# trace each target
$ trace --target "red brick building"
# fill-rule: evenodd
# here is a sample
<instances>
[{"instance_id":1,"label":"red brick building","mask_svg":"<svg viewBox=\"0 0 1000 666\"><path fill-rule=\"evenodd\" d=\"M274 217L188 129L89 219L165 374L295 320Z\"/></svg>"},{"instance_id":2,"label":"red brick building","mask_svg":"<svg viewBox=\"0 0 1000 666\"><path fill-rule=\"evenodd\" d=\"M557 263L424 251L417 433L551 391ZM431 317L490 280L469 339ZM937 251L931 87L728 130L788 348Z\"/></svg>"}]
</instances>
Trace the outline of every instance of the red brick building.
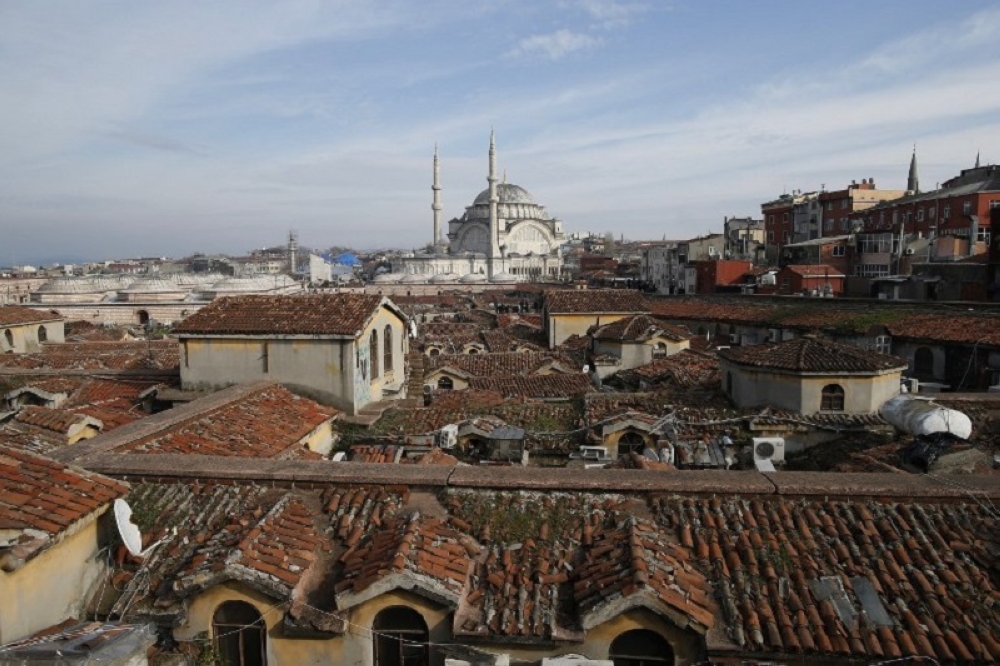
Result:
<instances>
[{"instance_id":1,"label":"red brick building","mask_svg":"<svg viewBox=\"0 0 1000 666\"><path fill-rule=\"evenodd\" d=\"M856 213L852 216L861 222L866 232L890 231L894 233L918 234L923 236L936 235L953 235L967 238L974 234L978 243L989 244L990 236L989 216L992 208L1000 207L1000 165L987 165L962 170L960 175L944 182L939 189L926 192L915 191L895 200L887 201Z\"/></svg>"},{"instance_id":2,"label":"red brick building","mask_svg":"<svg viewBox=\"0 0 1000 666\"><path fill-rule=\"evenodd\" d=\"M826 237L850 233L856 217L854 214L877 205L881 202L898 199L907 193L903 190L877 190L873 179L862 179L860 183L854 181L846 188L834 191L824 191L819 194L819 200L822 210L821 236Z\"/></svg>"},{"instance_id":3,"label":"red brick building","mask_svg":"<svg viewBox=\"0 0 1000 666\"><path fill-rule=\"evenodd\" d=\"M815 291L821 294L828 293L838 296L844 292L845 274L832 266L823 264L803 265L796 265L792 264L784 267L775 275L779 294L798 294Z\"/></svg>"},{"instance_id":4,"label":"red brick building","mask_svg":"<svg viewBox=\"0 0 1000 666\"><path fill-rule=\"evenodd\" d=\"M792 241L793 227L793 212L795 204L795 195L783 194L778 199L761 204L761 209L765 224L766 244L780 247Z\"/></svg>"},{"instance_id":5,"label":"red brick building","mask_svg":"<svg viewBox=\"0 0 1000 666\"><path fill-rule=\"evenodd\" d=\"M744 278L752 269L752 262L736 260L691 261L690 265L696 270L696 294L710 294L722 291L729 291L738 290L738 286L742 283Z\"/></svg>"}]
</instances>

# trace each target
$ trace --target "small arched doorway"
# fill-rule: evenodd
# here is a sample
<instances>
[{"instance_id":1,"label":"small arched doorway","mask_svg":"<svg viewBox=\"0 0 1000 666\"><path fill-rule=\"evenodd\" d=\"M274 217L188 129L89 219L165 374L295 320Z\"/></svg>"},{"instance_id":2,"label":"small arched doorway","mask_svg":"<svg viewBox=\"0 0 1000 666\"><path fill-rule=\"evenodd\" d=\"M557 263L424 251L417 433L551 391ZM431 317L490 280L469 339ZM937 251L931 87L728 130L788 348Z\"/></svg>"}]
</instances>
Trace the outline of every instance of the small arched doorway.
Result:
<instances>
[{"instance_id":1,"label":"small arched doorway","mask_svg":"<svg viewBox=\"0 0 1000 666\"><path fill-rule=\"evenodd\" d=\"M932 350L927 347L920 347L915 351L914 358L914 373L918 378L925 379L930 379L934 377L934 356Z\"/></svg>"},{"instance_id":2,"label":"small arched doorway","mask_svg":"<svg viewBox=\"0 0 1000 666\"><path fill-rule=\"evenodd\" d=\"M429 666L429 637L427 625L421 615L414 610L404 606L393 606L380 611L373 622L373 645L375 666Z\"/></svg>"},{"instance_id":3,"label":"small arched doorway","mask_svg":"<svg viewBox=\"0 0 1000 666\"><path fill-rule=\"evenodd\" d=\"M611 644L608 658L613 661L615 666L658 666L674 663L674 654L671 646L665 639L654 631L643 629L636 629L620 634Z\"/></svg>"},{"instance_id":4,"label":"small arched doorway","mask_svg":"<svg viewBox=\"0 0 1000 666\"><path fill-rule=\"evenodd\" d=\"M143 326L147 325L150 319L150 316L147 310L139 310L137 313L139 324Z\"/></svg>"},{"instance_id":5,"label":"small arched doorway","mask_svg":"<svg viewBox=\"0 0 1000 666\"><path fill-rule=\"evenodd\" d=\"M48 341L48 335L46 327L44 325L40 325L37 332L37 336L39 343L43 343Z\"/></svg>"},{"instance_id":6,"label":"small arched doorway","mask_svg":"<svg viewBox=\"0 0 1000 666\"><path fill-rule=\"evenodd\" d=\"M240 601L228 601L218 607L213 616L212 627L215 647L223 663L227 666L266 666L266 627L262 617L253 605Z\"/></svg>"}]
</instances>

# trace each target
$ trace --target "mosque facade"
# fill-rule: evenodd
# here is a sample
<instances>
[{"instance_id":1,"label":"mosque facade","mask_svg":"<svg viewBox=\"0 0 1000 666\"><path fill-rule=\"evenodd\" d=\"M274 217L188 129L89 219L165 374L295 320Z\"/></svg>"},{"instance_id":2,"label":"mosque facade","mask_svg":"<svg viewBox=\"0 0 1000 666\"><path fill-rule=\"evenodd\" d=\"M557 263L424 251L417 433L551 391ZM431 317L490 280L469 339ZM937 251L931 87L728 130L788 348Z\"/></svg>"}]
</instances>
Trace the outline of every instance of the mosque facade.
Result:
<instances>
[{"instance_id":1,"label":"mosque facade","mask_svg":"<svg viewBox=\"0 0 1000 666\"><path fill-rule=\"evenodd\" d=\"M506 283L530 281L556 281L561 279L563 271L561 247L566 241L561 221L555 218L522 187L498 179L495 134L490 135L488 188L479 194L461 217L448 221L447 236L443 235L439 156L435 148L433 167L433 241L428 250L405 255L393 263L393 272L375 277L375 281L381 283Z\"/></svg>"}]
</instances>

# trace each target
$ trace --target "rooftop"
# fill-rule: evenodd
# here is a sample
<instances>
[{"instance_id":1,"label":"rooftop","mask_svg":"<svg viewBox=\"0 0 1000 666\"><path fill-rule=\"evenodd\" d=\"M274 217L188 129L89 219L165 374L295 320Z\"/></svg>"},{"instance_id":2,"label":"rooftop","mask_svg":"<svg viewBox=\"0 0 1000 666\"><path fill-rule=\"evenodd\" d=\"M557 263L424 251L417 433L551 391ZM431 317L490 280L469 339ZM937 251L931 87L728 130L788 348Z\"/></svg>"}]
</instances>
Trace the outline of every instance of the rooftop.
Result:
<instances>
[{"instance_id":1,"label":"rooftop","mask_svg":"<svg viewBox=\"0 0 1000 666\"><path fill-rule=\"evenodd\" d=\"M738 364L771 369L810 373L880 373L885 371L905 369L909 363L902 358L863 349L859 347L811 337L802 337L780 343L725 349L718 352L721 357Z\"/></svg>"},{"instance_id":2,"label":"rooftop","mask_svg":"<svg viewBox=\"0 0 1000 666\"><path fill-rule=\"evenodd\" d=\"M644 313L649 312L649 308L640 292L633 290L551 290L545 292L545 309L550 314L623 313Z\"/></svg>"}]
</instances>

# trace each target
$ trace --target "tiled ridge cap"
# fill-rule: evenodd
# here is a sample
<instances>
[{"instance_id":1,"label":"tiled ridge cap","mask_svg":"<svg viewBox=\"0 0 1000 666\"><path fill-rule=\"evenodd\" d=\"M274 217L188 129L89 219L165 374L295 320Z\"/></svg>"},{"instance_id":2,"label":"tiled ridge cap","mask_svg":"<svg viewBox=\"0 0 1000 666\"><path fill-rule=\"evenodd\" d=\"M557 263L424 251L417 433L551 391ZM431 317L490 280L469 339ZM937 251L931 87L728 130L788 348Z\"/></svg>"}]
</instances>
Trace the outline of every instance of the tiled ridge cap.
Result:
<instances>
[{"instance_id":1,"label":"tiled ridge cap","mask_svg":"<svg viewBox=\"0 0 1000 666\"><path fill-rule=\"evenodd\" d=\"M169 454L130 454L102 453L90 456L76 463L91 471L131 481L174 482L197 479L226 484L258 483L277 486L314 487L380 484L411 487L596 492L619 492L626 488L631 493L808 497L837 498L875 497L889 499L1000 499L1000 477L985 475L940 476L871 473L719 471L711 470L686 471L622 470L590 470L518 468L516 476L498 476L495 468L373 464L347 462L286 460Z\"/></svg>"},{"instance_id":2,"label":"tiled ridge cap","mask_svg":"<svg viewBox=\"0 0 1000 666\"><path fill-rule=\"evenodd\" d=\"M279 383L271 381L257 381L236 385L216 392L195 401L150 416L96 437L63 448L53 453L52 457L63 462L72 462L86 467L85 459L90 456L107 453L133 442L150 437L244 398L260 390Z\"/></svg>"}]
</instances>

